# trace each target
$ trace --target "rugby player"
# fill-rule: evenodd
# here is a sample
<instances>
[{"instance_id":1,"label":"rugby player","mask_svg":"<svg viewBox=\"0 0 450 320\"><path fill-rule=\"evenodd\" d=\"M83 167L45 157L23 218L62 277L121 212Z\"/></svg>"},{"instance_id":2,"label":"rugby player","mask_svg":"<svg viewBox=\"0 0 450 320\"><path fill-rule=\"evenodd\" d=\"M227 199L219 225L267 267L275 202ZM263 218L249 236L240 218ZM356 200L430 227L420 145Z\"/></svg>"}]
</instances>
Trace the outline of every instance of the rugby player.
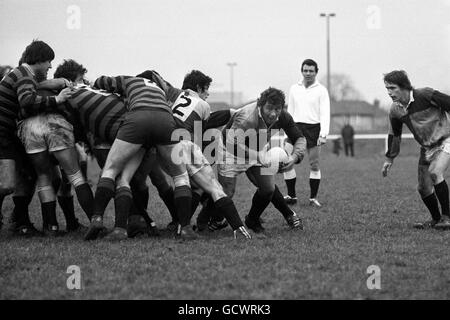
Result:
<instances>
[{"instance_id":1,"label":"rugby player","mask_svg":"<svg viewBox=\"0 0 450 320\"><path fill-rule=\"evenodd\" d=\"M95 81L94 87L100 89L119 94L127 100L129 109L124 120L120 126L116 137L107 158L95 195L95 214L85 238L87 240L95 239L103 226L103 214L110 199L116 195L115 201L123 208L130 208L132 200L130 185L130 181L141 162L145 152L145 148L156 147L168 171L173 179L175 187L174 192L174 201L180 225L179 234L181 238L198 238L189 224L189 217L191 205L191 190L186 165L178 159L172 159L171 154L178 141L172 141L172 133L177 127L170 107L167 102L167 86L160 87L154 82L144 78L127 76L108 77L102 76ZM126 228L116 228L112 231L119 238L126 236Z\"/></svg>"},{"instance_id":2,"label":"rugby player","mask_svg":"<svg viewBox=\"0 0 450 320\"><path fill-rule=\"evenodd\" d=\"M64 89L56 96L44 97L36 93L37 79L45 79L51 66L51 62L54 58L54 52L50 46L43 41L33 40L31 44L27 46L20 59L22 63L6 75L0 82L0 139L1 143L0 154L0 194L4 196L13 192L15 188L21 185L27 186L26 177L23 183L17 184L16 173L29 168L24 162L24 154L23 147L16 135L17 126L16 121L43 112L56 111L59 105L70 97L71 89ZM34 190L29 182L27 190L17 190L13 200L15 204L14 214L17 226L27 234L30 230L33 234L34 228L31 224L28 217L28 206L31 201Z\"/></svg>"},{"instance_id":3,"label":"rugby player","mask_svg":"<svg viewBox=\"0 0 450 320\"><path fill-rule=\"evenodd\" d=\"M425 229L432 228L446 230L450 230L449 191L444 175L450 163L450 96L449 96L431 88L414 89L405 71L395 70L384 75L383 80L389 96L393 101L389 114L389 123L388 148L386 154L386 158L382 170L383 177L387 175L400 151L400 146L403 123L407 126L412 133L415 139L421 146L418 167L418 191L431 216L431 220L415 224L415 228Z\"/></svg>"},{"instance_id":4,"label":"rugby player","mask_svg":"<svg viewBox=\"0 0 450 320\"><path fill-rule=\"evenodd\" d=\"M291 170L294 165L302 160L306 149L306 141L301 132L295 125L290 114L283 110L285 99L284 93L280 90L271 87L262 92L258 100L237 110L232 119L223 130L222 157L221 161L218 165L218 178L226 194L231 198L235 192L236 180L238 175L245 172L250 181L258 188L252 199L252 205L249 213L245 219L246 226L257 233L265 231L261 224L260 217L270 202L280 211L290 227L295 228L303 228L301 219L287 206L281 193L275 184L274 175L264 172L262 156L261 152L273 134L283 129L289 138L294 144L294 151L288 162L280 167L281 171Z\"/></svg>"}]
</instances>

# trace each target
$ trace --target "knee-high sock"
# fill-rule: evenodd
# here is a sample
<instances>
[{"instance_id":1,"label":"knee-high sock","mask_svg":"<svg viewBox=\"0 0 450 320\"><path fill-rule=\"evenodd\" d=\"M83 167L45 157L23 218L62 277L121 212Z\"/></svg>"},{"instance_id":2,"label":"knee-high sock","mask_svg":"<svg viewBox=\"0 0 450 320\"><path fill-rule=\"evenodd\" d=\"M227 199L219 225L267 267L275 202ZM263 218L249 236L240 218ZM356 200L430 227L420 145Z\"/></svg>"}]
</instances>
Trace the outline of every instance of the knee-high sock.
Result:
<instances>
[{"instance_id":1,"label":"knee-high sock","mask_svg":"<svg viewBox=\"0 0 450 320\"><path fill-rule=\"evenodd\" d=\"M74 209L73 196L58 196L57 198L59 206L60 206L63 212L66 222L66 228L68 229L72 229L76 228L79 224L77 219L75 215Z\"/></svg>"},{"instance_id":2,"label":"knee-high sock","mask_svg":"<svg viewBox=\"0 0 450 320\"><path fill-rule=\"evenodd\" d=\"M174 202L174 190L171 188L159 193L160 198L161 198L168 209L172 219L172 221L177 222L178 222L177 213Z\"/></svg>"},{"instance_id":3,"label":"knee-high sock","mask_svg":"<svg viewBox=\"0 0 450 320\"><path fill-rule=\"evenodd\" d=\"M203 206L197 217L197 222L196 220L197 225L205 225L208 223L212 216L215 210L215 208L213 200L210 198L208 198L207 202L206 200L206 205Z\"/></svg>"},{"instance_id":4,"label":"knee-high sock","mask_svg":"<svg viewBox=\"0 0 450 320\"><path fill-rule=\"evenodd\" d=\"M75 186L75 190L77 197L79 203L81 207L86 214L90 221L94 213L94 198L93 193L88 183L84 182L86 183L80 184L82 185Z\"/></svg>"},{"instance_id":5,"label":"knee-high sock","mask_svg":"<svg viewBox=\"0 0 450 320\"><path fill-rule=\"evenodd\" d=\"M202 196L195 192L192 192L191 210L190 215L190 220L194 214L200 202L201 197Z\"/></svg>"},{"instance_id":6,"label":"knee-high sock","mask_svg":"<svg viewBox=\"0 0 450 320\"><path fill-rule=\"evenodd\" d=\"M80 169L82 173L84 178L87 179L87 161L81 161L80 164Z\"/></svg>"},{"instance_id":7,"label":"knee-high sock","mask_svg":"<svg viewBox=\"0 0 450 320\"><path fill-rule=\"evenodd\" d=\"M442 182L434 186L435 192L441 206L442 215L450 216L449 199L449 191L448 186L445 180L442 181Z\"/></svg>"},{"instance_id":8,"label":"knee-high sock","mask_svg":"<svg viewBox=\"0 0 450 320\"><path fill-rule=\"evenodd\" d=\"M316 198L319 189L320 181L322 179L312 179L312 178L308 181L310 181L310 198Z\"/></svg>"},{"instance_id":9,"label":"knee-high sock","mask_svg":"<svg viewBox=\"0 0 450 320\"><path fill-rule=\"evenodd\" d=\"M259 191L256 191L253 197L252 201L252 205L249 212L248 216L250 219L255 221L258 220L261 215L271 201L271 195L264 194L262 196Z\"/></svg>"},{"instance_id":10,"label":"knee-high sock","mask_svg":"<svg viewBox=\"0 0 450 320\"><path fill-rule=\"evenodd\" d=\"M217 210L218 211L224 216L229 223L233 230L237 230L239 227L243 226L242 220L241 220L238 212L232 200L228 197L224 197L216 201L214 204Z\"/></svg>"},{"instance_id":11,"label":"knee-high sock","mask_svg":"<svg viewBox=\"0 0 450 320\"><path fill-rule=\"evenodd\" d=\"M110 200L114 197L115 193L114 189L115 187L115 181L110 178L100 178L97 187L95 195L94 208L94 212L93 210L94 215L103 216L106 208Z\"/></svg>"},{"instance_id":12,"label":"knee-high sock","mask_svg":"<svg viewBox=\"0 0 450 320\"><path fill-rule=\"evenodd\" d=\"M175 187L174 194L174 202L177 214L177 217L180 225L183 227L190 224L190 216L192 205L191 206L192 199L192 195L191 188L185 184L181 186Z\"/></svg>"},{"instance_id":13,"label":"knee-high sock","mask_svg":"<svg viewBox=\"0 0 450 320\"><path fill-rule=\"evenodd\" d=\"M291 197L296 197L296 178L292 178L294 179L287 179L285 180L287 188L288 194Z\"/></svg>"},{"instance_id":14,"label":"knee-high sock","mask_svg":"<svg viewBox=\"0 0 450 320\"><path fill-rule=\"evenodd\" d=\"M153 221L149 215L147 211L147 206L149 198L149 192L148 188L143 189L139 190L136 188L131 187L132 195L133 199L129 215L138 215L142 216L148 226L150 226L151 225Z\"/></svg>"},{"instance_id":15,"label":"knee-high sock","mask_svg":"<svg viewBox=\"0 0 450 320\"><path fill-rule=\"evenodd\" d=\"M284 217L286 218L293 215L293 212L289 207L284 200L283 196L279 190L279 189L276 185L275 188L271 201L275 207L275 208L279 210Z\"/></svg>"},{"instance_id":16,"label":"knee-high sock","mask_svg":"<svg viewBox=\"0 0 450 320\"><path fill-rule=\"evenodd\" d=\"M56 201L52 201L48 202L45 202L41 203L41 207L43 219L43 229L48 229L50 225L51 226L58 226L57 220L56 217Z\"/></svg>"},{"instance_id":17,"label":"knee-high sock","mask_svg":"<svg viewBox=\"0 0 450 320\"><path fill-rule=\"evenodd\" d=\"M127 221L131 205L133 200L131 191L129 187L124 186L117 189L115 196L115 202L114 200L115 208L115 227L127 228Z\"/></svg>"},{"instance_id":18,"label":"knee-high sock","mask_svg":"<svg viewBox=\"0 0 450 320\"><path fill-rule=\"evenodd\" d=\"M14 220L18 226L31 224L29 217L29 213L28 208L32 200L32 196L12 196L14 204L13 214Z\"/></svg>"},{"instance_id":19,"label":"knee-high sock","mask_svg":"<svg viewBox=\"0 0 450 320\"><path fill-rule=\"evenodd\" d=\"M0 227L3 224L2 219L3 219L2 210L3 201L5 196L4 195L0 195Z\"/></svg>"},{"instance_id":20,"label":"knee-high sock","mask_svg":"<svg viewBox=\"0 0 450 320\"><path fill-rule=\"evenodd\" d=\"M438 221L440 220L441 216L439 208L438 200L435 193L432 193L432 194L424 198L422 198L422 200L428 209L431 215L433 220Z\"/></svg>"}]
</instances>

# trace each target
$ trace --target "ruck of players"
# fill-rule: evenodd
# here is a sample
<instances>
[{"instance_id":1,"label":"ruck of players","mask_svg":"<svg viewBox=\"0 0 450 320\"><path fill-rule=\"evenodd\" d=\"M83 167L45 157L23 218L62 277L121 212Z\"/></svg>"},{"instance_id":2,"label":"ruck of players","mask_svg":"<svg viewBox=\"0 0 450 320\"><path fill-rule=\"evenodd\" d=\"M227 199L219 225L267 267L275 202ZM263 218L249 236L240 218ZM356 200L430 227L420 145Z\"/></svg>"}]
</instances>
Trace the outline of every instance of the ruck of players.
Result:
<instances>
[{"instance_id":1,"label":"ruck of players","mask_svg":"<svg viewBox=\"0 0 450 320\"><path fill-rule=\"evenodd\" d=\"M104 75L89 83L86 79L87 67L69 57L56 67L53 79L47 77L55 56L53 49L43 41L33 40L18 58L18 67L2 68L0 90L0 209L5 197L12 197L13 211L1 216L9 216L12 235L27 237L58 237L73 233L90 242L99 239L118 241L136 237L160 237L158 216L149 205L149 192L157 192L167 209L171 222L163 229L173 236L184 240L207 239L209 233L220 229L229 230L229 237L239 242L270 236L266 231L264 213L271 202L286 223L277 227L300 233L305 228L301 212L294 212L291 206L297 202L295 167L307 157L310 171L308 183L310 188L309 204L319 210L324 204L319 198L319 187L322 176L319 164L321 146L326 143L330 124L330 103L327 90L315 79L320 68L312 58L303 61L300 68L302 79L291 87L287 100L283 91L273 87L262 88L260 95L248 103L225 110L212 112L207 100L213 78L198 70L189 71L183 79L166 79L149 65L138 74ZM421 147L418 174L420 196L432 219L414 224L416 228L449 230L450 226L449 191L444 175L450 163L450 97L432 88L414 89L404 71L394 71L384 75L383 81L392 100L388 146L382 172L386 176L400 151L402 126L406 124ZM233 203L233 197L238 194L237 177L244 172L255 189L249 210L244 211ZM87 177L86 162L87 154L94 157L102 170L98 180L90 184ZM29 209L32 199L36 194L41 206L42 226L36 224ZM114 227L108 230L103 220L110 201L114 203ZM275 175L284 173L288 194L284 196L275 182ZM60 228L57 217L57 205L63 213L66 228ZM182 81L181 89L171 85ZM77 200L81 210L75 211ZM154 185L150 190L147 181Z\"/></svg>"}]
</instances>

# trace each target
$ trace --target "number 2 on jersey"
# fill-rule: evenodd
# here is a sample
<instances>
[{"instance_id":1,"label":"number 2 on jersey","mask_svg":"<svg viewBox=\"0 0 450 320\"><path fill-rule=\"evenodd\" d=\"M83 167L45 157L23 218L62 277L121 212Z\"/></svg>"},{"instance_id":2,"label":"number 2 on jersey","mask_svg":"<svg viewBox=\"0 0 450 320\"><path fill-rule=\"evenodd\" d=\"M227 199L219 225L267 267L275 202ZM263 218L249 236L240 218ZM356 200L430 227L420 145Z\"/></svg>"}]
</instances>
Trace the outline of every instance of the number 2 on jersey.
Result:
<instances>
[{"instance_id":1,"label":"number 2 on jersey","mask_svg":"<svg viewBox=\"0 0 450 320\"><path fill-rule=\"evenodd\" d=\"M173 111L174 115L177 115L181 117L181 119L184 115L184 114L180 109L180 108L184 108L190 105L192 101L191 99L185 96L181 96L180 99L182 99L186 101L185 103L179 103L173 107Z\"/></svg>"}]
</instances>

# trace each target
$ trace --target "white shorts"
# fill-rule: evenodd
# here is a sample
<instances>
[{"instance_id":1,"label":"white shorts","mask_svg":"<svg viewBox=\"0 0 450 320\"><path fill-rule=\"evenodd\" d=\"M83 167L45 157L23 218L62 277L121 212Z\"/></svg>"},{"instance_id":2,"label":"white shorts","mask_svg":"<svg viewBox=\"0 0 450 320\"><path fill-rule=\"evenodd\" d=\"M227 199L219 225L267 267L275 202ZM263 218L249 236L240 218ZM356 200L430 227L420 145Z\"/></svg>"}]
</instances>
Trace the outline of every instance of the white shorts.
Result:
<instances>
[{"instance_id":1,"label":"white shorts","mask_svg":"<svg viewBox=\"0 0 450 320\"><path fill-rule=\"evenodd\" d=\"M183 140L179 143L182 145L183 151L186 157L186 168L189 176L192 176L202 169L203 167L211 165L203 154L201 148L196 144L191 141L187 140Z\"/></svg>"},{"instance_id":2,"label":"white shorts","mask_svg":"<svg viewBox=\"0 0 450 320\"><path fill-rule=\"evenodd\" d=\"M52 113L39 115L25 119L19 124L18 131L18 135L24 146L27 154L32 154L46 151L53 152L67 149L75 147L75 143L73 131L73 126L61 115Z\"/></svg>"}]
</instances>

